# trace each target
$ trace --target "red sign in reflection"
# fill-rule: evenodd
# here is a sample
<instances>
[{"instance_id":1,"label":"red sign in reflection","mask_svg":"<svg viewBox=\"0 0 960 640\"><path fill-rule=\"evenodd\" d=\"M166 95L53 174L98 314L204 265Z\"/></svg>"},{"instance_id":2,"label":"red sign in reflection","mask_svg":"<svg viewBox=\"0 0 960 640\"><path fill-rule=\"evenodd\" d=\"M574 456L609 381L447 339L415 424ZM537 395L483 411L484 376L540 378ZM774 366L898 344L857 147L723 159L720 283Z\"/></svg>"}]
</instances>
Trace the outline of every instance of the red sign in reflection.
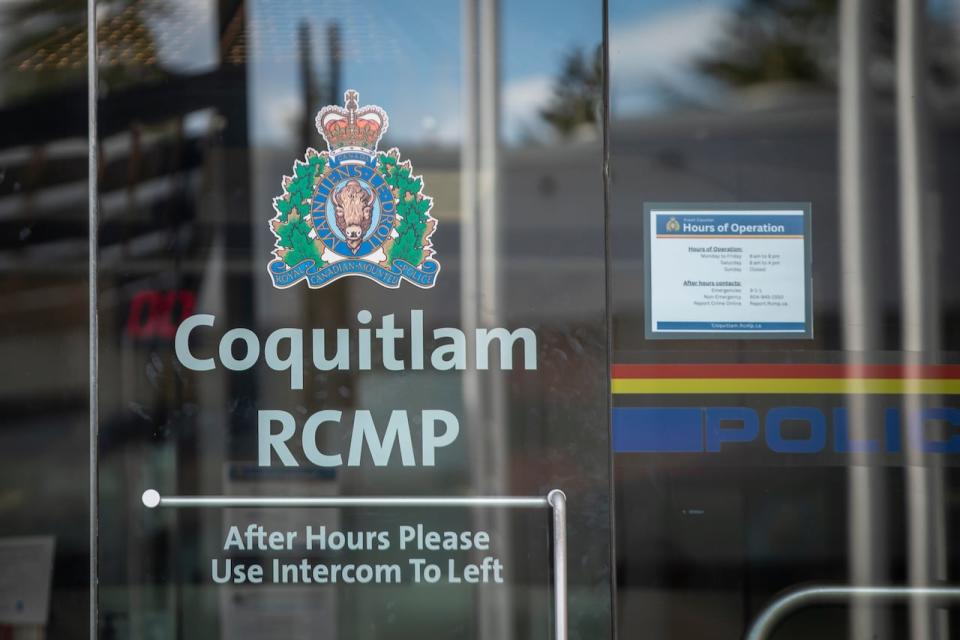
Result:
<instances>
[{"instance_id":1,"label":"red sign in reflection","mask_svg":"<svg viewBox=\"0 0 960 640\"><path fill-rule=\"evenodd\" d=\"M128 337L137 339L174 338L178 324L194 312L196 297L193 291L181 289L168 291L156 290L146 290L138 292L130 302L126 331Z\"/></svg>"}]
</instances>

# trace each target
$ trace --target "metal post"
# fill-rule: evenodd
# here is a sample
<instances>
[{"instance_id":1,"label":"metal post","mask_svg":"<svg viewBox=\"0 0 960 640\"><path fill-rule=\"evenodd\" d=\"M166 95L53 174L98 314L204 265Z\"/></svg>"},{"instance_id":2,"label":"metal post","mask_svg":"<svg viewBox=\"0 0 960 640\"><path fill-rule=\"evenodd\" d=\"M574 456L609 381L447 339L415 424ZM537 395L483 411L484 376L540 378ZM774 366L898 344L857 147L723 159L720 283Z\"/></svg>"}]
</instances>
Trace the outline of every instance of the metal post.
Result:
<instances>
[{"instance_id":1,"label":"metal post","mask_svg":"<svg viewBox=\"0 0 960 640\"><path fill-rule=\"evenodd\" d=\"M475 507L516 508L550 508L552 512L554 605L555 640L568 640L567 534L566 527L566 497L563 491L556 489L551 491L545 496L488 496L466 497L432 496L343 496L309 497L217 496L162 496L157 490L149 489L142 494L142 503L149 509L161 507L174 508L236 507L280 508L303 507L326 508L374 507L383 508L452 508Z\"/></svg>"},{"instance_id":2,"label":"metal post","mask_svg":"<svg viewBox=\"0 0 960 640\"><path fill-rule=\"evenodd\" d=\"M477 326L499 326L501 312L498 252L499 248L499 127L500 79L499 56L499 0L462 0L462 92L463 134L461 146L461 208L460 231L461 253L461 326L468 334ZM464 411L471 428L468 444L472 485L476 491L501 495L509 490L509 477L506 414L506 382L502 372L469 370L462 373ZM512 626L507 615L508 594L503 589L491 593L481 588L477 595L480 640L509 640L512 636ZM476 525L509 541L510 523L507 514L477 512ZM509 562L510 545L504 547L505 561Z\"/></svg>"},{"instance_id":3,"label":"metal post","mask_svg":"<svg viewBox=\"0 0 960 640\"><path fill-rule=\"evenodd\" d=\"M870 106L869 69L871 55L870 34L875 4L873 0L843 0L840 9L840 112L839 117L840 195L840 230L842 242L841 265L843 292L843 339L845 350L866 351L876 348L880 325L876 289L876 221L869 218L876 215L873 206L871 161L873 153L872 110Z\"/></svg>"},{"instance_id":4,"label":"metal post","mask_svg":"<svg viewBox=\"0 0 960 640\"><path fill-rule=\"evenodd\" d=\"M97 525L99 500L98 491L98 269L98 256L99 154L97 120L98 78L97 55L97 0L87 0L87 58L88 106L88 288L89 340L88 344L89 370L89 471L88 480L89 502L89 627L91 640L96 640L98 631L97 589L98 547Z\"/></svg>"},{"instance_id":5,"label":"metal post","mask_svg":"<svg viewBox=\"0 0 960 640\"><path fill-rule=\"evenodd\" d=\"M554 546L553 550L554 562L554 600L555 634L556 640L567 640L568 635L567 590L566 498L562 490L552 490L547 496L547 500L553 510L553 526Z\"/></svg>"},{"instance_id":6,"label":"metal post","mask_svg":"<svg viewBox=\"0 0 960 640\"><path fill-rule=\"evenodd\" d=\"M900 225L902 351L908 365L920 364L940 353L940 308L936 237L932 232L939 227L933 204L927 196L926 167L928 159L925 93L927 72L923 54L923 35L926 16L926 2L922 0L896 0L896 87L898 160L900 197L899 217ZM921 586L946 578L945 526L943 471L935 456L925 456L914 447L909 447L905 466L907 505L908 546L908 574L911 585ZM911 637L917 640L935 640L949 636L944 616L938 616L921 592L910 603ZM915 428L924 407L936 402L935 398L924 398L909 388L918 377L908 373L908 391L904 396L904 417L909 429Z\"/></svg>"},{"instance_id":7,"label":"metal post","mask_svg":"<svg viewBox=\"0 0 960 640\"><path fill-rule=\"evenodd\" d=\"M840 216L842 307L843 346L850 365L857 365L877 349L882 313L877 294L877 251L875 211L872 192L873 124L870 93L871 32L875 0L842 0L839 15L840 32L839 141L840 177ZM887 581L889 557L886 530L884 469L873 463L866 452L853 451L847 468L848 518L847 546L850 580L857 585L883 584ZM882 612L867 601L860 601L850 608L851 637L880 639L889 637L889 625ZM877 411L863 393L847 394L849 429L853 439L867 441L869 427L878 420Z\"/></svg>"},{"instance_id":8,"label":"metal post","mask_svg":"<svg viewBox=\"0 0 960 640\"><path fill-rule=\"evenodd\" d=\"M480 318L489 325L496 326L500 318L501 296L497 256L500 245L499 230L499 172L500 140L499 135L500 117L499 0L480 0L478 18L478 105L478 203L479 225L477 229L480 259L479 270ZM503 430L503 425L495 423L496 428Z\"/></svg>"},{"instance_id":9,"label":"metal post","mask_svg":"<svg viewBox=\"0 0 960 640\"><path fill-rule=\"evenodd\" d=\"M303 112L300 119L300 133L301 145L305 148L312 147L316 134L314 123L315 114L312 110L316 107L317 102L315 77L313 69L313 50L311 28L308 20L304 19L297 26L299 68L302 94L303 98Z\"/></svg>"},{"instance_id":10,"label":"metal post","mask_svg":"<svg viewBox=\"0 0 960 640\"><path fill-rule=\"evenodd\" d=\"M479 265L477 239L478 219L478 156L477 152L479 132L477 103L479 94L477 82L478 71L477 28L477 0L462 0L462 59L463 63L461 167L460 202L460 257L461 327L470 336L479 325L478 276ZM479 373L472 368L462 372L463 400L468 424L479 425L483 423ZM474 479L478 477L477 467L484 462L479 439L475 436L470 442L471 469Z\"/></svg>"},{"instance_id":11,"label":"metal post","mask_svg":"<svg viewBox=\"0 0 960 640\"><path fill-rule=\"evenodd\" d=\"M478 221L476 238L478 259L479 295L478 321L481 326L502 326L502 294L500 276L502 261L497 259L501 253L500 228L500 41L500 0L479 0L477 29L478 52L478 160L477 203ZM490 369L480 378L484 429L477 430L483 439L485 465L473 467L474 485L479 491L501 494L509 491L510 475L508 435L506 376L503 371ZM513 626L509 611L510 597L506 590L480 589L481 640L512 640ZM490 512L487 528L506 542L511 540L510 517L505 511ZM503 548L503 561L509 564L513 545L509 543Z\"/></svg>"}]
</instances>

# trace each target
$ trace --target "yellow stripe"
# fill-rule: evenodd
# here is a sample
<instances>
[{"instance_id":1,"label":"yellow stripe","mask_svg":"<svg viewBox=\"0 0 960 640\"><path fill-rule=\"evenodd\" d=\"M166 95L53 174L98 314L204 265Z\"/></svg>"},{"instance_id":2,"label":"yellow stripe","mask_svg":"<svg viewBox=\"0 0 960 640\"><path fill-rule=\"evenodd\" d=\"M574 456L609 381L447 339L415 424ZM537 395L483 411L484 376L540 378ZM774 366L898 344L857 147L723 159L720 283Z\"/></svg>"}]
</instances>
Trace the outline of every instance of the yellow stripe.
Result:
<instances>
[{"instance_id":1,"label":"yellow stripe","mask_svg":"<svg viewBox=\"0 0 960 640\"><path fill-rule=\"evenodd\" d=\"M818 394L877 394L900 395L934 394L941 395L960 395L960 379L892 379L870 378L637 378L613 378L611 386L612 394Z\"/></svg>"}]
</instances>

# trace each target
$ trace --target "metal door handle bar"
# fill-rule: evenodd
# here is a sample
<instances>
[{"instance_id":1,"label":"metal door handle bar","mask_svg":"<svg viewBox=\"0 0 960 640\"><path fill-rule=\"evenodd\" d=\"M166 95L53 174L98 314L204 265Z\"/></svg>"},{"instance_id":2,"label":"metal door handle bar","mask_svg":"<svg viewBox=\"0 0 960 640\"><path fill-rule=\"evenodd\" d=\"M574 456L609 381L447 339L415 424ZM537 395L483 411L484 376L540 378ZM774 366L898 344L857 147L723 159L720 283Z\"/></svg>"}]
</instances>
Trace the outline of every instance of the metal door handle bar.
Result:
<instances>
[{"instance_id":1,"label":"metal door handle bar","mask_svg":"<svg viewBox=\"0 0 960 640\"><path fill-rule=\"evenodd\" d=\"M744 640L766 640L775 628L787 617L799 609L812 605L835 604L848 604L860 600L870 600L874 602L885 603L907 601L913 598L922 598L939 603L960 603L960 587L907 587L903 586L869 587L816 585L790 591L782 595L768 605L754 621Z\"/></svg>"},{"instance_id":2,"label":"metal door handle bar","mask_svg":"<svg viewBox=\"0 0 960 640\"><path fill-rule=\"evenodd\" d=\"M149 508L166 507L177 508L216 507L260 507L265 508L288 507L327 508L360 507L394 508L399 507L496 507L519 508L550 508L552 512L555 640L568 640L566 496L562 490L554 489L545 496L489 496L467 497L427 496L423 497L403 496L260 497L262 496L162 496L155 490L144 491L142 498L143 504Z\"/></svg>"}]
</instances>

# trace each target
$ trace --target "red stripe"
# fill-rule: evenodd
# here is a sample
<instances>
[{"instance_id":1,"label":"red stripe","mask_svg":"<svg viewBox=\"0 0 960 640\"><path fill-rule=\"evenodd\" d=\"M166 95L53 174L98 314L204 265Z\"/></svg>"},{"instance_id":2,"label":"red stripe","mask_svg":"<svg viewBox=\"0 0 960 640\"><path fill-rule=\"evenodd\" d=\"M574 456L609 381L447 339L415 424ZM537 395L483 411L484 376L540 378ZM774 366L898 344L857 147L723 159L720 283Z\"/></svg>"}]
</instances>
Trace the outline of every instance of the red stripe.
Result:
<instances>
[{"instance_id":1,"label":"red stripe","mask_svg":"<svg viewBox=\"0 0 960 640\"><path fill-rule=\"evenodd\" d=\"M960 379L960 365L907 365L805 364L751 364L731 363L727 364L614 364L611 368L613 378L866 378L899 379L915 378L930 379Z\"/></svg>"}]
</instances>

